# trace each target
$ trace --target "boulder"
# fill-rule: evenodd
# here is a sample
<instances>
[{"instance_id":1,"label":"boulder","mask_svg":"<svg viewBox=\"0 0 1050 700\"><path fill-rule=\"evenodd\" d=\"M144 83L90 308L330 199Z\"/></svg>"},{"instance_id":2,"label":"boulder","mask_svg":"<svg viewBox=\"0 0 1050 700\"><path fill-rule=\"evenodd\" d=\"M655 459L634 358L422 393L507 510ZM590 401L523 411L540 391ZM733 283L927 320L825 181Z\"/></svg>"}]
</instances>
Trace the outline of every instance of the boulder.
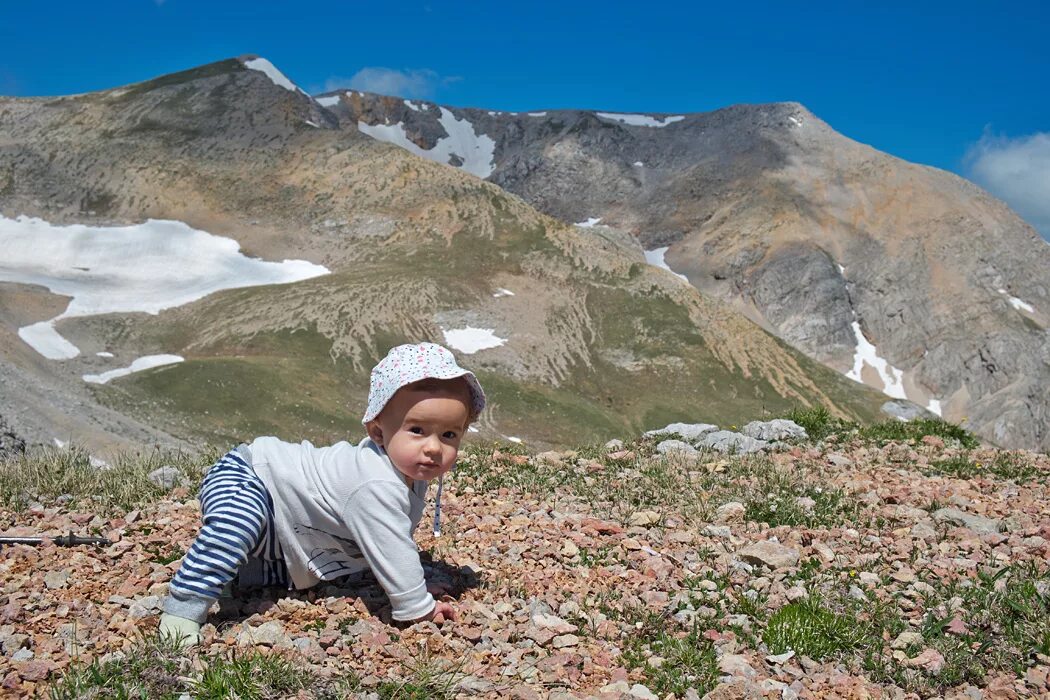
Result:
<instances>
[{"instance_id":1,"label":"boulder","mask_svg":"<svg viewBox=\"0 0 1050 700\"><path fill-rule=\"evenodd\" d=\"M722 453L741 454L748 454L766 449L769 445L766 441L760 440L735 432L722 430L709 433L703 436L699 443L700 445Z\"/></svg>"},{"instance_id":2,"label":"boulder","mask_svg":"<svg viewBox=\"0 0 1050 700\"><path fill-rule=\"evenodd\" d=\"M166 489L172 489L178 487L182 487L188 485L185 478L174 466L163 466L147 474L148 480L159 488Z\"/></svg>"},{"instance_id":3,"label":"boulder","mask_svg":"<svg viewBox=\"0 0 1050 700\"><path fill-rule=\"evenodd\" d=\"M718 426L710 424L698 423L694 424L676 423L671 423L661 429L646 431L643 436L649 437L667 434L678 434L687 440L694 442L708 433L713 432L718 430Z\"/></svg>"},{"instance_id":4,"label":"boulder","mask_svg":"<svg viewBox=\"0 0 1050 700\"><path fill-rule=\"evenodd\" d=\"M676 439L661 441L656 447L656 451L661 454L697 455L698 451L689 443Z\"/></svg>"},{"instance_id":5,"label":"boulder","mask_svg":"<svg viewBox=\"0 0 1050 700\"><path fill-rule=\"evenodd\" d=\"M988 518L972 514L953 508L942 508L934 512L933 517L937 522L944 522L967 528L978 534L997 534L1001 531L1002 523L998 520Z\"/></svg>"},{"instance_id":6,"label":"boulder","mask_svg":"<svg viewBox=\"0 0 1050 700\"><path fill-rule=\"evenodd\" d=\"M806 430L793 421L785 419L775 419L767 422L753 421L744 426L741 432L745 435L759 440L770 441L804 439L808 437Z\"/></svg>"},{"instance_id":7,"label":"boulder","mask_svg":"<svg viewBox=\"0 0 1050 700\"><path fill-rule=\"evenodd\" d=\"M788 568L796 565L800 556L799 551L770 540L766 540L749 545L740 550L736 554L738 558L753 565L762 565L772 569Z\"/></svg>"}]
</instances>

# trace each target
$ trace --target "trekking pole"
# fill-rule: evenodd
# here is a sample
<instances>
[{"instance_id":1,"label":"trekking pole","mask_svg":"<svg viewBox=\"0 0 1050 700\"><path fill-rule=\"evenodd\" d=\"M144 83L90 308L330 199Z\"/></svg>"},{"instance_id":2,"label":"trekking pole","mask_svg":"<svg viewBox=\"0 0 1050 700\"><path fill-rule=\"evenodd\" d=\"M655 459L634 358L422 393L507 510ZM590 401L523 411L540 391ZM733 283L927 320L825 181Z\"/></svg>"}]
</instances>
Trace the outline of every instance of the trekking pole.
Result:
<instances>
[{"instance_id":1,"label":"trekking pole","mask_svg":"<svg viewBox=\"0 0 1050 700\"><path fill-rule=\"evenodd\" d=\"M69 531L68 535L51 537L51 536L40 537L20 536L0 536L0 546L16 544L33 545L38 545L42 544L46 541L51 541L60 546L64 546L68 547L82 545L88 545L107 546L111 544L110 540L104 537L87 537L76 535Z\"/></svg>"}]
</instances>

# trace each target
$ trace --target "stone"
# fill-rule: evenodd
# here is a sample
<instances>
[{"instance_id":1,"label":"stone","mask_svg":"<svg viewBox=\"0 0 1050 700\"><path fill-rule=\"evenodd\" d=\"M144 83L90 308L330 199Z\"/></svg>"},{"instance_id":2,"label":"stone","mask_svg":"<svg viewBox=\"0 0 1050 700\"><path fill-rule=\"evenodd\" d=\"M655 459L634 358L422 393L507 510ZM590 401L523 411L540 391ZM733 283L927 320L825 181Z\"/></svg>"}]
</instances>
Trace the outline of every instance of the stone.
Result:
<instances>
[{"instance_id":1,"label":"stone","mask_svg":"<svg viewBox=\"0 0 1050 700\"><path fill-rule=\"evenodd\" d=\"M566 539L560 551L563 556L570 558L579 555L579 547L570 540Z\"/></svg>"},{"instance_id":2,"label":"stone","mask_svg":"<svg viewBox=\"0 0 1050 700\"><path fill-rule=\"evenodd\" d=\"M927 648L917 656L906 660L905 665L912 668L920 668L933 675L938 675L943 668L945 663L944 657L936 650L931 648Z\"/></svg>"},{"instance_id":3,"label":"stone","mask_svg":"<svg viewBox=\"0 0 1050 700\"><path fill-rule=\"evenodd\" d=\"M172 489L178 487L185 487L189 484L186 479L179 470L174 467L169 465L165 465L149 473L147 477L149 481L159 488L164 489Z\"/></svg>"},{"instance_id":4,"label":"stone","mask_svg":"<svg viewBox=\"0 0 1050 700\"><path fill-rule=\"evenodd\" d=\"M853 465L853 461L845 456L837 453L834 453L827 455L826 460L829 464L839 467L848 467Z\"/></svg>"},{"instance_id":5,"label":"stone","mask_svg":"<svg viewBox=\"0 0 1050 700\"><path fill-rule=\"evenodd\" d=\"M659 454L672 454L695 455L699 452L691 444L678 440L673 439L671 440L664 440L657 445L656 450Z\"/></svg>"},{"instance_id":6,"label":"stone","mask_svg":"<svg viewBox=\"0 0 1050 700\"><path fill-rule=\"evenodd\" d=\"M903 649L909 646L921 643L923 639L921 634L917 632L911 632L907 631L901 633L891 642L890 647L892 649Z\"/></svg>"},{"instance_id":7,"label":"stone","mask_svg":"<svg viewBox=\"0 0 1050 700\"><path fill-rule=\"evenodd\" d=\"M555 636L552 641L552 645L556 648L572 647L578 645L580 640L578 636L573 634L566 634Z\"/></svg>"},{"instance_id":8,"label":"stone","mask_svg":"<svg viewBox=\"0 0 1050 700\"><path fill-rule=\"evenodd\" d=\"M721 430L706 435L699 441L699 445L722 453L735 454L747 454L760 451L769 447L769 443L736 432Z\"/></svg>"},{"instance_id":9,"label":"stone","mask_svg":"<svg viewBox=\"0 0 1050 700\"><path fill-rule=\"evenodd\" d=\"M257 627L251 627L246 625L237 638L238 644L249 645L260 644L270 646L290 646L291 642L282 623L277 620L270 620Z\"/></svg>"},{"instance_id":10,"label":"stone","mask_svg":"<svg viewBox=\"0 0 1050 700\"><path fill-rule=\"evenodd\" d=\"M718 661L719 669L723 674L735 677L748 678L753 678L757 673L750 664L747 657L743 655L733 654L724 654Z\"/></svg>"},{"instance_id":11,"label":"stone","mask_svg":"<svg viewBox=\"0 0 1050 700\"><path fill-rule=\"evenodd\" d=\"M66 569L62 570L53 570L46 573L43 578L45 585L48 589L57 589L66 587L71 574L70 570Z\"/></svg>"},{"instance_id":12,"label":"stone","mask_svg":"<svg viewBox=\"0 0 1050 700\"><path fill-rule=\"evenodd\" d=\"M731 501L719 507L714 514L714 521L717 523L726 523L741 522L745 519L746 509L742 503Z\"/></svg>"},{"instance_id":13,"label":"stone","mask_svg":"<svg viewBox=\"0 0 1050 700\"><path fill-rule=\"evenodd\" d=\"M937 521L964 527L978 534L998 534L1001 529L1001 521L972 514L953 508L941 508L933 513L933 518Z\"/></svg>"},{"instance_id":14,"label":"stone","mask_svg":"<svg viewBox=\"0 0 1050 700\"><path fill-rule=\"evenodd\" d=\"M629 690L627 694L633 698L637 698L641 700L659 700L658 696L653 693L649 688L641 684L635 683Z\"/></svg>"},{"instance_id":15,"label":"stone","mask_svg":"<svg viewBox=\"0 0 1050 700\"><path fill-rule=\"evenodd\" d=\"M695 441L707 434L718 430L718 426L709 424L698 423L694 424L676 423L671 423L661 429L646 431L643 436L650 437L666 434L676 434L680 435L687 440Z\"/></svg>"},{"instance_id":16,"label":"stone","mask_svg":"<svg viewBox=\"0 0 1050 700\"><path fill-rule=\"evenodd\" d=\"M702 531L705 536L728 539L732 536L732 532L730 526L720 525L707 525Z\"/></svg>"},{"instance_id":17,"label":"stone","mask_svg":"<svg viewBox=\"0 0 1050 700\"><path fill-rule=\"evenodd\" d=\"M33 651L29 649L23 648L18 650L11 655L11 660L14 662L25 662L33 659L35 655Z\"/></svg>"},{"instance_id":18,"label":"stone","mask_svg":"<svg viewBox=\"0 0 1050 700\"><path fill-rule=\"evenodd\" d=\"M553 614L538 612L531 616L531 623L537 627L550 630L556 634L566 634L577 631L578 627Z\"/></svg>"},{"instance_id":19,"label":"stone","mask_svg":"<svg viewBox=\"0 0 1050 700\"><path fill-rule=\"evenodd\" d=\"M659 512L651 510L643 510L632 513L628 521L631 526L646 526L658 524L662 520L662 516Z\"/></svg>"},{"instance_id":20,"label":"stone","mask_svg":"<svg viewBox=\"0 0 1050 700\"><path fill-rule=\"evenodd\" d=\"M766 540L749 545L736 552L736 556L747 563L766 566L772 569L788 568L796 565L800 557L799 551L770 540Z\"/></svg>"},{"instance_id":21,"label":"stone","mask_svg":"<svg viewBox=\"0 0 1050 700\"><path fill-rule=\"evenodd\" d=\"M624 449L624 444L622 440L617 439L613 439L604 444L604 448L610 452Z\"/></svg>"},{"instance_id":22,"label":"stone","mask_svg":"<svg viewBox=\"0 0 1050 700\"><path fill-rule=\"evenodd\" d=\"M776 665L780 665L786 662L795 656L795 652L792 650L787 650L789 651L776 655L768 655L765 660Z\"/></svg>"},{"instance_id":23,"label":"stone","mask_svg":"<svg viewBox=\"0 0 1050 700\"><path fill-rule=\"evenodd\" d=\"M808 437L806 430L793 421L785 419L775 419L767 422L753 421L744 426L741 431L744 435L763 441L774 441L804 439Z\"/></svg>"}]
</instances>

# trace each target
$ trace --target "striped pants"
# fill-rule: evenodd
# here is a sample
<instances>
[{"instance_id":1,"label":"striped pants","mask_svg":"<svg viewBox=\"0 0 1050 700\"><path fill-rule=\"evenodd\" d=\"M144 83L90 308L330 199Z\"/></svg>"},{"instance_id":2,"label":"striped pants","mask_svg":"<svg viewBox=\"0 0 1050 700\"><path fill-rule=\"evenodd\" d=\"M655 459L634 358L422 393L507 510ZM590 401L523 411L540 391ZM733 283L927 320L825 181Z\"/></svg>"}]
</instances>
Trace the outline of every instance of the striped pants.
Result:
<instances>
[{"instance_id":1,"label":"striped pants","mask_svg":"<svg viewBox=\"0 0 1050 700\"><path fill-rule=\"evenodd\" d=\"M263 483L238 451L233 450L222 457L208 472L202 484L199 496L201 504L203 525L170 585L165 612L203 622L211 605L220 595L224 586L238 576L241 585L287 585L288 578L279 543L276 539L272 498Z\"/></svg>"}]
</instances>

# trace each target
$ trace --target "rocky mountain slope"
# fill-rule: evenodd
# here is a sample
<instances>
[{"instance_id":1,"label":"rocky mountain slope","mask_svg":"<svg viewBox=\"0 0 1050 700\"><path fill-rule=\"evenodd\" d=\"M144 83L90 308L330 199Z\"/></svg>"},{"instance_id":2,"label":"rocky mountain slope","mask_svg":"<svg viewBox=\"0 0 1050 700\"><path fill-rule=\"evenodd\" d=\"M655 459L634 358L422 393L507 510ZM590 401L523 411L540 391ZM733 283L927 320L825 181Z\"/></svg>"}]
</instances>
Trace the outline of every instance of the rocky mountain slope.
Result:
<instances>
[{"instance_id":1,"label":"rocky mountain slope","mask_svg":"<svg viewBox=\"0 0 1050 700\"><path fill-rule=\"evenodd\" d=\"M357 92L340 92L319 97L347 130L356 130L488 179L562 221L605 224L634 235L654 261L665 263L703 292L728 303L809 356L897 397L906 397L998 443L1046 450L1050 443L1050 246L1002 203L953 174L899 160L844 137L799 104L741 105L697 115L630 115L572 110L514 113L455 108Z\"/></svg>"},{"instance_id":2,"label":"rocky mountain slope","mask_svg":"<svg viewBox=\"0 0 1050 700\"><path fill-rule=\"evenodd\" d=\"M104 547L11 546L0 549L0 687L10 696L101 697L138 686L145 697L343 697L626 698L971 698L1045 697L1050 691L1050 573L1046 564L1050 531L1047 455L966 448L935 435L885 442L845 433L760 456L726 456L713 451L659 454L662 437L556 453L528 454L515 446L472 450L445 482L445 532L435 539L426 521L419 535L429 582L449 589L460 617L455 624L393 626L386 597L372 578L335 582L308 591L246 590L220 602L204 627L204 644L188 655L137 641L154 630L168 583L199 526L199 506L190 496L205 461L182 458L168 484L149 484L144 475L158 463L125 462L119 472L132 487L122 493L93 489L88 465L68 469L80 477L48 480L43 458L4 463L0 528L11 535L94 531L113 540ZM38 501L14 504L12 482Z\"/></svg>"},{"instance_id":3,"label":"rocky mountain slope","mask_svg":"<svg viewBox=\"0 0 1050 700\"><path fill-rule=\"evenodd\" d=\"M291 84L268 63L248 56L104 92L57 98L0 100L0 232L22 263L0 262L0 376L5 380L0 412L27 441L76 438L94 444L190 441L226 442L262 432L326 441L352 434L367 392L367 371L392 343L429 339L457 346L465 364L477 370L493 401L479 428L482 434L562 444L652 427L688 415L731 422L803 405L826 404L839 414L868 420L878 414L881 398L788 347L725 305L649 264L634 239L616 231L568 226L537 211L519 198L472 175L427 161L340 125L335 113ZM309 278L226 290L211 277L190 284L182 278L192 273L244 281L246 258L310 267ZM124 376L144 360L155 369ZM177 287L179 299L163 296Z\"/></svg>"}]
</instances>

